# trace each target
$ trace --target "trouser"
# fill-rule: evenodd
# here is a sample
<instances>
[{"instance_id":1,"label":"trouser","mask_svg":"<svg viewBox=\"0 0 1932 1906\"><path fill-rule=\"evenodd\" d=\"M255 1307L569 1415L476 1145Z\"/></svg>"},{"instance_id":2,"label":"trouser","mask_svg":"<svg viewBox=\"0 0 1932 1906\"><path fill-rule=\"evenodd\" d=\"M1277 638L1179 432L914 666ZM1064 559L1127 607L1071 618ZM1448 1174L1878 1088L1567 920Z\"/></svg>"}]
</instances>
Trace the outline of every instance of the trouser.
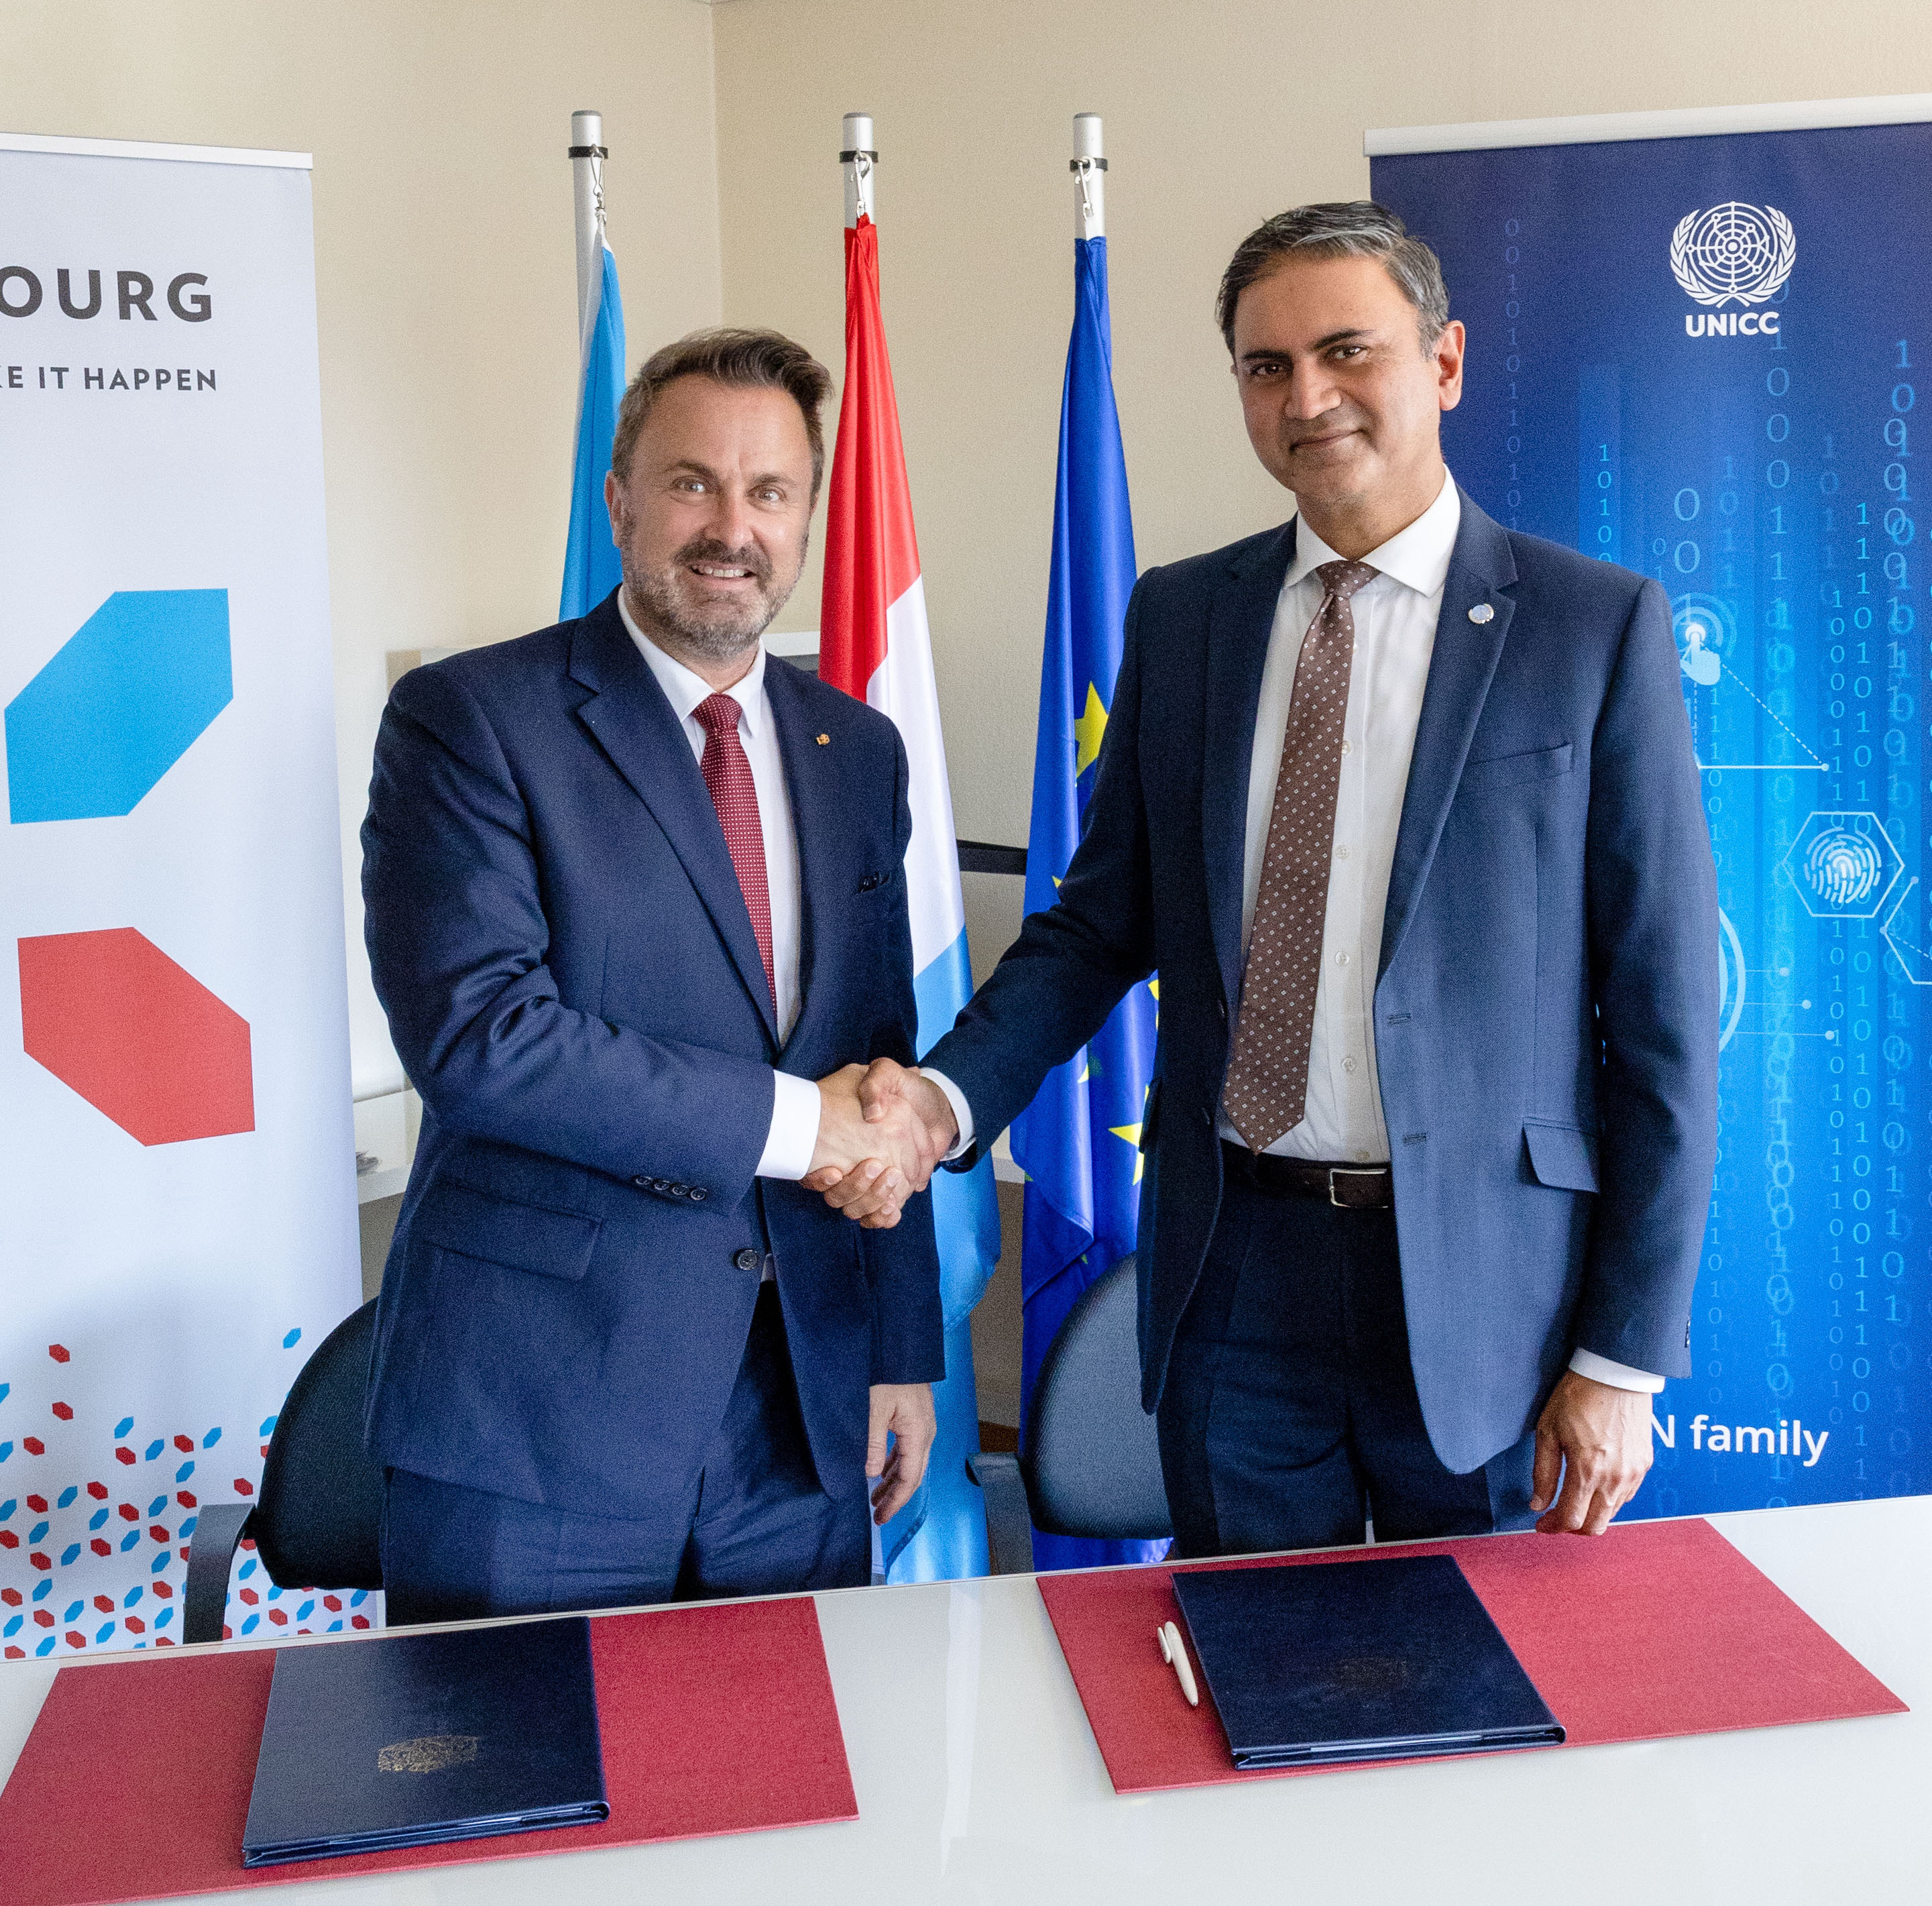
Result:
<instances>
[{"instance_id":1,"label":"trouser","mask_svg":"<svg viewBox=\"0 0 1932 1906\"><path fill-rule=\"evenodd\" d=\"M864 1488L832 1499L820 1489L801 1417L776 1285L761 1286L746 1347L724 1418L698 1475L655 1517L615 1518L544 1506L399 1470L389 1471L381 1536L388 1622L395 1625L864 1585L871 1579L870 1512Z\"/></svg>"},{"instance_id":2,"label":"trouser","mask_svg":"<svg viewBox=\"0 0 1932 1906\"><path fill-rule=\"evenodd\" d=\"M1447 1469L1429 1442L1412 1371L1393 1210L1344 1209L1317 1199L1274 1195L1231 1178L1200 1278L1179 1328L1156 1421L1178 1555L1195 1556L1362 1543L1370 1520L1377 1541L1439 1538L1529 1526L1533 1434L1465 1475Z\"/></svg>"}]
</instances>

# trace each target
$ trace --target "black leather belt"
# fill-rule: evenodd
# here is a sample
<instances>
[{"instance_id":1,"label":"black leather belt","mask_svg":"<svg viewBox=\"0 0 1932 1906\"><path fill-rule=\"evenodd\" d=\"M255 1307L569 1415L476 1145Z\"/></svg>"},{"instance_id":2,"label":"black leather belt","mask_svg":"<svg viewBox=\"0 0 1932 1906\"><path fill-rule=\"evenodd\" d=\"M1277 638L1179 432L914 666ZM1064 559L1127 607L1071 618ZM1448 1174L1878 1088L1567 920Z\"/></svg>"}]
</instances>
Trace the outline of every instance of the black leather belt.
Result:
<instances>
[{"instance_id":1,"label":"black leather belt","mask_svg":"<svg viewBox=\"0 0 1932 1906\"><path fill-rule=\"evenodd\" d=\"M1226 1175L1268 1195L1322 1199L1340 1208L1362 1210L1390 1209L1394 1205L1392 1172L1388 1164L1361 1165L1304 1160L1256 1154L1233 1142L1223 1141L1222 1148Z\"/></svg>"}]
</instances>

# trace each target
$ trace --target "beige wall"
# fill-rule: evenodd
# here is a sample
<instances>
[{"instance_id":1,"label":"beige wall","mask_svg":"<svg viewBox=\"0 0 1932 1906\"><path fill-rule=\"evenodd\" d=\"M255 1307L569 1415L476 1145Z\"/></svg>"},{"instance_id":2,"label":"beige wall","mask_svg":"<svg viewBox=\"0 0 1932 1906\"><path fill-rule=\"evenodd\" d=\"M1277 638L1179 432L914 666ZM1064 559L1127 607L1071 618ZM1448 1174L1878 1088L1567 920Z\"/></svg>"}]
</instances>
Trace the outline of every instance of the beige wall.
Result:
<instances>
[{"instance_id":1,"label":"beige wall","mask_svg":"<svg viewBox=\"0 0 1932 1906\"><path fill-rule=\"evenodd\" d=\"M1845 0L1825 15L1808 0L1608 0L1587 7L1536 0L1388 0L1342 10L1291 0L1123 0L1077 6L1007 0L740 0L717 12L718 113L726 317L793 329L836 368L842 347L837 137L842 111L875 114L884 293L932 621L958 823L965 836L1019 842L1026 834L1060 382L1070 308L1070 117L1082 110L1105 116L1116 377L1142 566L1214 546L1282 518L1290 505L1252 462L1210 317L1215 282L1235 241L1266 215L1298 202L1366 195L1365 128L1932 90L1932 38L1922 0ZM1015 923L1011 886L976 881L968 903L981 970ZM814 623L815 585L788 611L788 626Z\"/></svg>"},{"instance_id":2,"label":"beige wall","mask_svg":"<svg viewBox=\"0 0 1932 1906\"><path fill-rule=\"evenodd\" d=\"M0 126L10 131L311 151L352 1031L359 1090L376 1086L394 1064L361 954L356 841L389 650L468 644L523 632L555 618L567 513L577 362L568 116L577 107L602 110L612 160L610 236L622 266L629 335L640 347L718 317L720 287L710 11L688 0L464 0L464 4L339 0L310 7L200 0L0 0Z\"/></svg>"}]
</instances>

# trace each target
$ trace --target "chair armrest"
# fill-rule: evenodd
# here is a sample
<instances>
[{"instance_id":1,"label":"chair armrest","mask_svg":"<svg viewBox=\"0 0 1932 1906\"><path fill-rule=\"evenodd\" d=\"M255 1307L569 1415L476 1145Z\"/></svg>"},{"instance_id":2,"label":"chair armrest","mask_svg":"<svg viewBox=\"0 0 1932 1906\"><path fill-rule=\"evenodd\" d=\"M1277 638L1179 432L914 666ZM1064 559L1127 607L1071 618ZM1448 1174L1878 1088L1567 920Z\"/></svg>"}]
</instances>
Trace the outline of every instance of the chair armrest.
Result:
<instances>
[{"instance_id":1,"label":"chair armrest","mask_svg":"<svg viewBox=\"0 0 1932 1906\"><path fill-rule=\"evenodd\" d=\"M183 1645L220 1641L232 1557L253 1511L251 1503L202 1505L190 1543L184 1609Z\"/></svg>"},{"instance_id":2,"label":"chair armrest","mask_svg":"<svg viewBox=\"0 0 1932 1906\"><path fill-rule=\"evenodd\" d=\"M968 1474L984 1493L992 1573L996 1575L1031 1573L1034 1567L1030 1507L1016 1456L981 1452L966 1459Z\"/></svg>"}]
</instances>

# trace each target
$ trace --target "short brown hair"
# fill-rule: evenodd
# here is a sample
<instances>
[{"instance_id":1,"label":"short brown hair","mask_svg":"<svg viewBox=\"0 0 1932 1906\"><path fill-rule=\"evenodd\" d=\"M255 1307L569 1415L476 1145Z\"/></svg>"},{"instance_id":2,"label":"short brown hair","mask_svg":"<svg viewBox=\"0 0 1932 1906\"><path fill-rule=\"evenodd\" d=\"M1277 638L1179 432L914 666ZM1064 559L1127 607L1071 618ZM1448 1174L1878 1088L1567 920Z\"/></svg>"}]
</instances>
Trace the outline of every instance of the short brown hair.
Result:
<instances>
[{"instance_id":1,"label":"short brown hair","mask_svg":"<svg viewBox=\"0 0 1932 1906\"><path fill-rule=\"evenodd\" d=\"M1448 321L1449 297L1436 254L1425 242L1409 234L1400 217L1372 201L1318 203L1272 216L1240 242L1224 275L1217 297L1216 317L1228 350L1233 352L1235 311L1240 293L1270 273L1284 258L1292 255L1324 259L1354 255L1380 258L1396 285L1415 309L1423 350L1430 350Z\"/></svg>"},{"instance_id":2,"label":"short brown hair","mask_svg":"<svg viewBox=\"0 0 1932 1906\"><path fill-rule=\"evenodd\" d=\"M621 483L626 480L637 436L664 389L686 376L705 377L730 388L780 388L796 400L803 415L812 457L812 494L815 503L822 479L824 454L820 408L831 386L830 374L806 348L772 330L716 327L694 332L655 352L644 364L630 383L620 406L614 434L610 465Z\"/></svg>"}]
</instances>

